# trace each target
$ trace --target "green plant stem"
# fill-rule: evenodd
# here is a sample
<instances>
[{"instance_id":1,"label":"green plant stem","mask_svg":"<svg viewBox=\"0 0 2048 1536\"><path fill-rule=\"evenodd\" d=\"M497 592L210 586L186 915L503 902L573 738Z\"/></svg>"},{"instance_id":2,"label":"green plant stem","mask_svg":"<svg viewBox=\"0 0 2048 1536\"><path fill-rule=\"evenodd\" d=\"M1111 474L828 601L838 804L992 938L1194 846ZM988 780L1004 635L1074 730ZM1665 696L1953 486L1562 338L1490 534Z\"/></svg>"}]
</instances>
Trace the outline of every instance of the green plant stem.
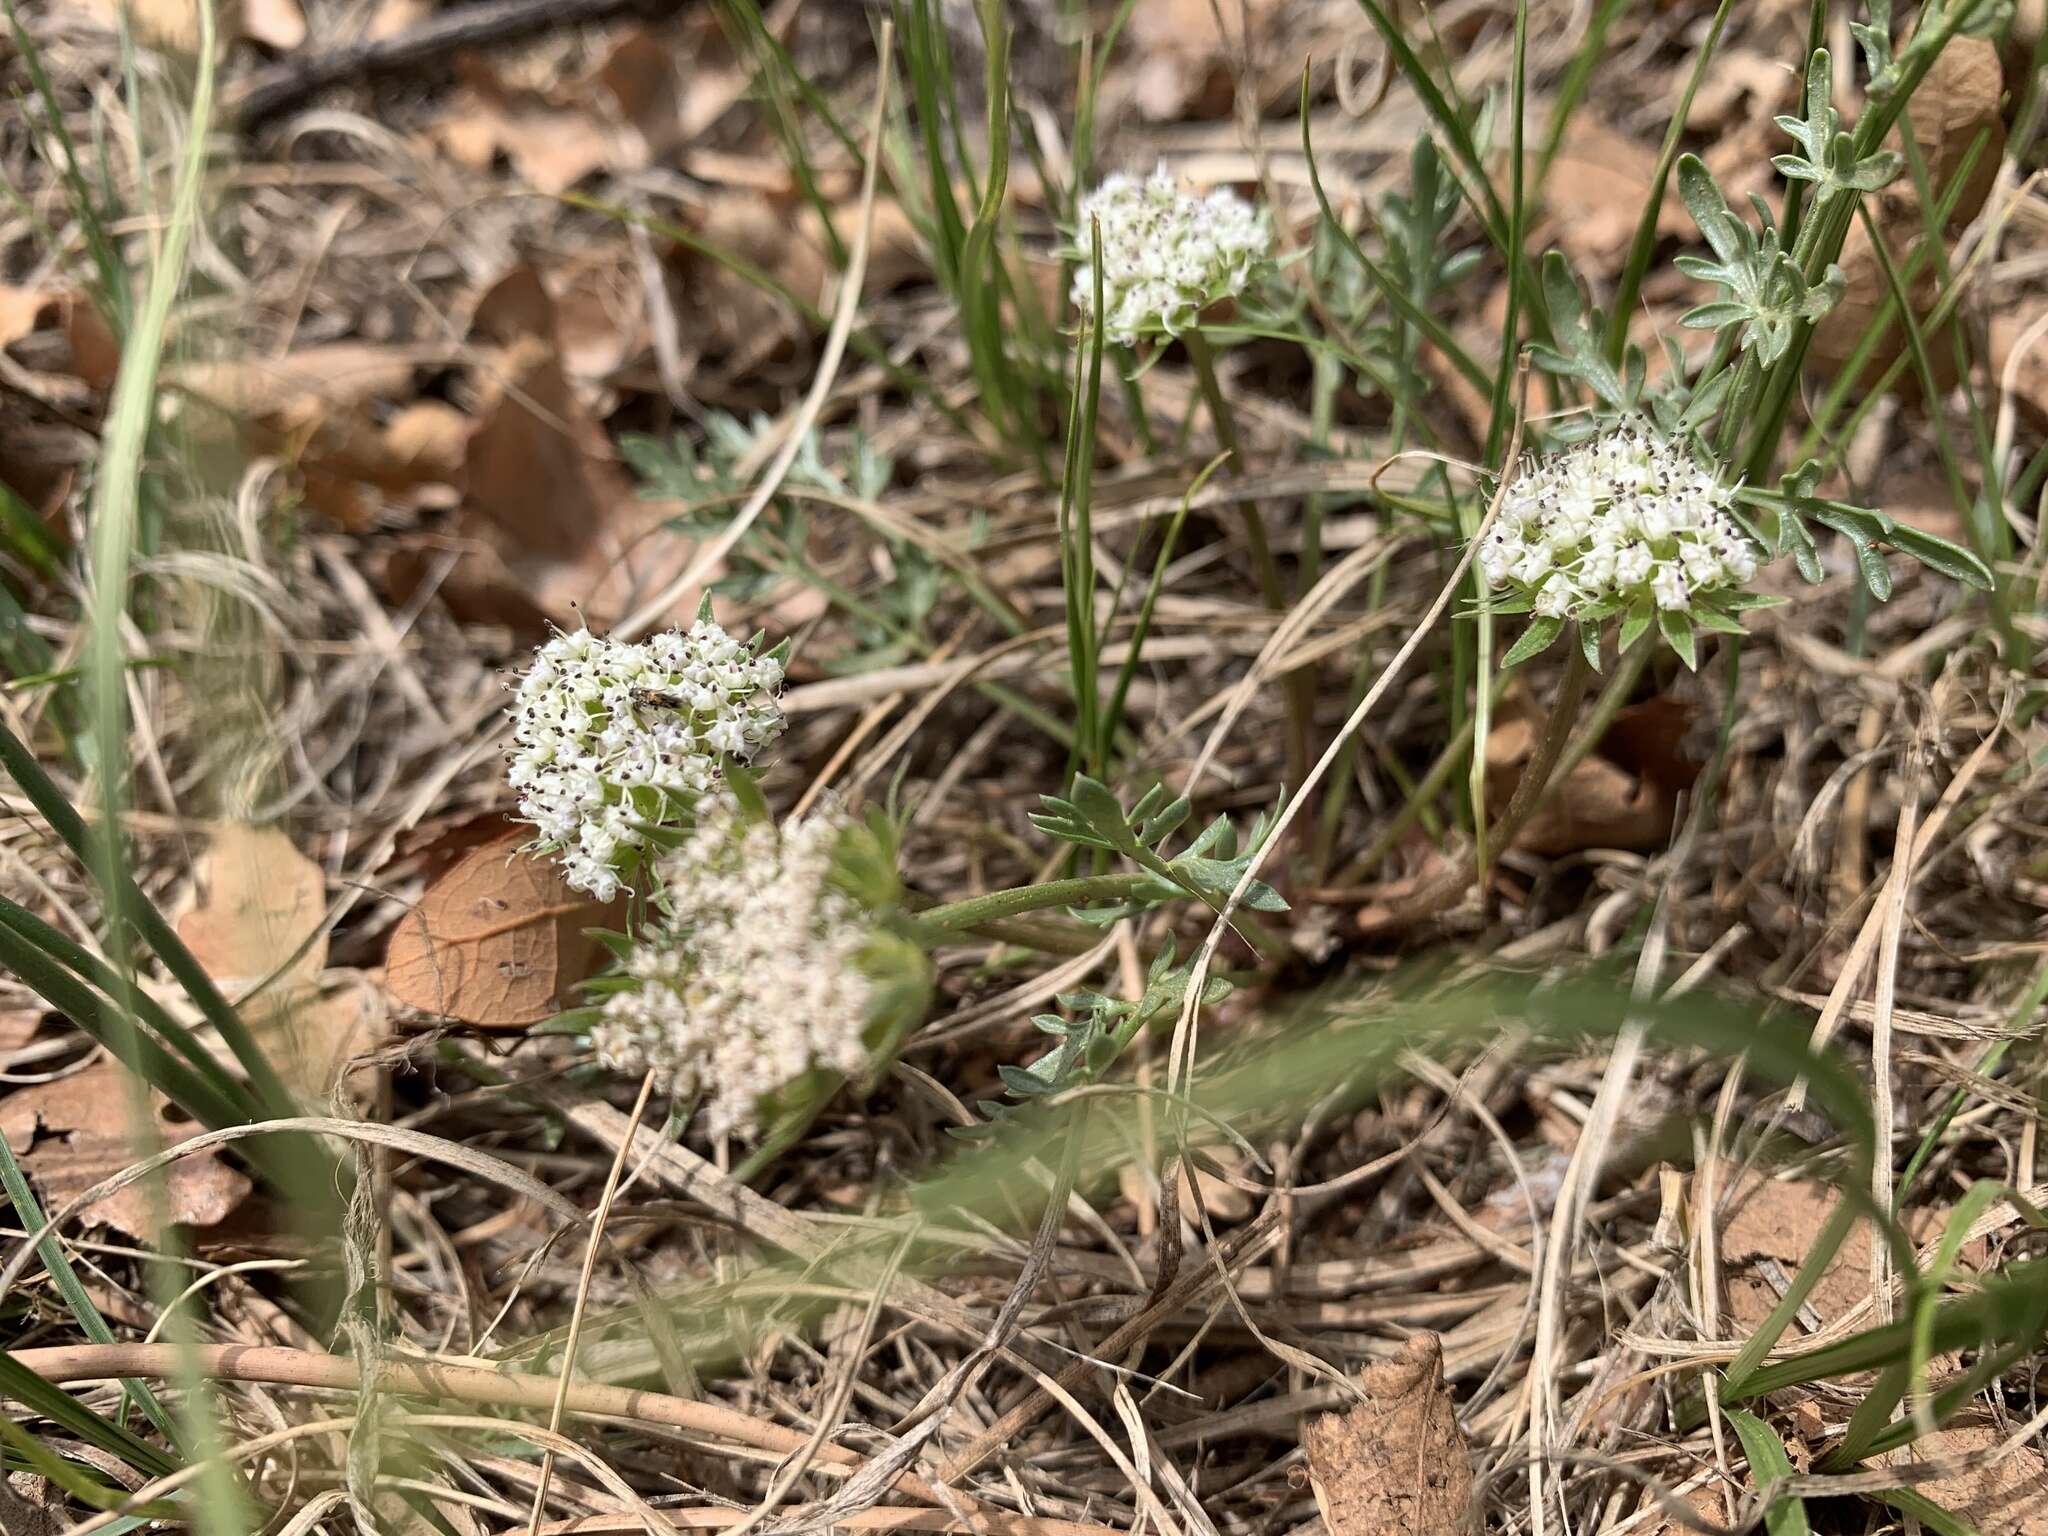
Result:
<instances>
[{"instance_id":1,"label":"green plant stem","mask_svg":"<svg viewBox=\"0 0 2048 1536\"><path fill-rule=\"evenodd\" d=\"M1932 1157L1948 1127L1970 1098L1969 1089L1957 1088L1929 1127L1898 1180L1894 1195L1893 1214L1903 1210L1905 1200ZM2016 1031L2023 1028L2048 997L2048 964L2044 964L2036 973L2025 994L2013 1012L2010 1028ZM1973 1076L1985 1080L1996 1072L2017 1034L2008 1033L1989 1045L1972 1068Z\"/></svg>"},{"instance_id":2,"label":"green plant stem","mask_svg":"<svg viewBox=\"0 0 2048 1536\"><path fill-rule=\"evenodd\" d=\"M1212 349L1199 328L1190 328L1181 338L1197 376L1199 387L1221 446L1231 456L1224 470L1234 478L1243 473L1243 456L1233 413L1221 389ZM1269 607L1279 611L1286 607L1286 597L1275 563L1263 517L1255 504L1247 501L1243 505L1248 540L1263 595Z\"/></svg>"},{"instance_id":3,"label":"green plant stem","mask_svg":"<svg viewBox=\"0 0 2048 1536\"><path fill-rule=\"evenodd\" d=\"M1229 456L1224 471L1234 477L1243 473L1242 453L1233 414L1221 389L1211 348L1198 327L1192 327L1182 337L1220 443ZM1306 777L1310 763L1309 740L1314 701L1313 678L1305 671L1290 675L1284 686L1287 703L1289 786L1299 784ZM1287 598L1274 557L1263 516L1254 500L1240 502L1256 575L1267 607L1278 614L1287 611Z\"/></svg>"},{"instance_id":4,"label":"green plant stem","mask_svg":"<svg viewBox=\"0 0 2048 1536\"><path fill-rule=\"evenodd\" d=\"M1485 847L1490 856L1510 847L1539 807L1570 742L1593 674L1575 635L1567 643L1568 656L1565 675L1507 807L1488 831ZM1490 857L1478 868L1482 890L1491 869ZM1584 735L1594 740L1589 729Z\"/></svg>"},{"instance_id":5,"label":"green plant stem","mask_svg":"<svg viewBox=\"0 0 2048 1536\"><path fill-rule=\"evenodd\" d=\"M927 931L946 932L970 929L993 921L1035 912L1096 902L1129 900L1161 884L1158 876L1149 873L1082 876L994 892L933 907L915 916L916 926Z\"/></svg>"},{"instance_id":6,"label":"green plant stem","mask_svg":"<svg viewBox=\"0 0 2048 1536\"><path fill-rule=\"evenodd\" d=\"M1603 739L1640 679L1655 648L1653 637L1645 634L1620 661L1585 719L1583 725L1558 761L1552 773L1552 788L1568 779L1571 774L1595 749Z\"/></svg>"},{"instance_id":7,"label":"green plant stem","mask_svg":"<svg viewBox=\"0 0 2048 1536\"><path fill-rule=\"evenodd\" d=\"M235 1010L162 915L134 883L122 865L102 859L95 836L42 769L24 743L0 721L0 766L21 788L47 823L95 878L107 907L121 913L162 961L248 1073L265 1112L277 1118L297 1114L298 1106ZM117 953L125 948L125 937L117 932L109 940Z\"/></svg>"},{"instance_id":8,"label":"green plant stem","mask_svg":"<svg viewBox=\"0 0 2048 1536\"><path fill-rule=\"evenodd\" d=\"M1408 796L1403 807L1365 850L1349 862L1337 878L1338 885L1352 884L1372 873L1413 825L1423 817L1428 806L1444 793L1472 745L1476 728L1476 716L1469 713ZM1497 705L1515 677L1513 672L1496 673L1491 681L1490 698Z\"/></svg>"}]
</instances>

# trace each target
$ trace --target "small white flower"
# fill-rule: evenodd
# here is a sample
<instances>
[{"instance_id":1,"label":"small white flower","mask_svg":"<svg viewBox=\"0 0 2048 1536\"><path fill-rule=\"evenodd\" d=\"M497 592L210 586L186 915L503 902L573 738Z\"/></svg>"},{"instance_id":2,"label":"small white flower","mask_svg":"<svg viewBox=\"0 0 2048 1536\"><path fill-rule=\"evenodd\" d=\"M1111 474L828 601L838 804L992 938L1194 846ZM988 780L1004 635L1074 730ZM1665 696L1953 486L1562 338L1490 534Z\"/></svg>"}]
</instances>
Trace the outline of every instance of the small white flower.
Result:
<instances>
[{"instance_id":1,"label":"small white flower","mask_svg":"<svg viewBox=\"0 0 2048 1536\"><path fill-rule=\"evenodd\" d=\"M519 817L537 828L536 849L559 855L568 884L606 901L615 897L646 848L648 826L689 826L698 800L714 786L722 756L748 761L780 733L784 721L775 697L783 669L771 658L758 658L716 624L700 620L686 633L669 631L637 646L577 631L552 637L517 684L506 777L519 796ZM727 684L690 685L684 675L695 670L709 680L720 667L730 669Z\"/></svg>"},{"instance_id":2,"label":"small white flower","mask_svg":"<svg viewBox=\"0 0 2048 1536\"><path fill-rule=\"evenodd\" d=\"M1535 598L1534 611L1542 616L1561 617L1568 612L1579 593L1572 580L1561 572L1552 574L1544 583Z\"/></svg>"},{"instance_id":3,"label":"small white flower","mask_svg":"<svg viewBox=\"0 0 2048 1536\"><path fill-rule=\"evenodd\" d=\"M1093 228L1100 226L1105 335L1126 346L1151 329L1178 335L1209 304L1241 293L1255 273L1270 262L1274 234L1266 215L1225 188L1201 197L1181 190L1164 165L1146 180L1114 173L1082 201L1074 251L1081 259L1072 287L1073 302L1085 314L1094 307Z\"/></svg>"},{"instance_id":4,"label":"small white flower","mask_svg":"<svg viewBox=\"0 0 2048 1536\"><path fill-rule=\"evenodd\" d=\"M1527 545L1513 567L1512 574L1515 580L1530 585L1538 583L1553 567L1553 557L1550 547L1545 543L1538 542Z\"/></svg>"},{"instance_id":5,"label":"small white flower","mask_svg":"<svg viewBox=\"0 0 2048 1536\"><path fill-rule=\"evenodd\" d=\"M1615 581L1619 587L1638 587L1650 579L1655 563L1655 557L1650 545L1640 542L1631 542L1617 551L1615 562Z\"/></svg>"},{"instance_id":6,"label":"small white flower","mask_svg":"<svg viewBox=\"0 0 2048 1536\"><path fill-rule=\"evenodd\" d=\"M701 1095L704 1124L712 1135L756 1131L762 1099L815 1064L854 1074L866 1063L865 1030L872 990L859 962L870 932L866 914L830 881L833 856L846 822L830 811L775 826L746 823L731 800L707 807L692 838L661 862L663 915L627 960L624 971L639 985L608 995L591 1037L601 1063L623 1074L655 1073L658 1087L675 1096Z\"/></svg>"},{"instance_id":7,"label":"small white flower","mask_svg":"<svg viewBox=\"0 0 2048 1536\"><path fill-rule=\"evenodd\" d=\"M1758 568L1756 553L1730 513L1734 496L1711 468L1635 420L1524 469L1508 490L1477 564L1488 585L1523 596L1538 616L1567 619L1618 612L1687 611L1714 593L1742 587L1752 580Z\"/></svg>"}]
</instances>

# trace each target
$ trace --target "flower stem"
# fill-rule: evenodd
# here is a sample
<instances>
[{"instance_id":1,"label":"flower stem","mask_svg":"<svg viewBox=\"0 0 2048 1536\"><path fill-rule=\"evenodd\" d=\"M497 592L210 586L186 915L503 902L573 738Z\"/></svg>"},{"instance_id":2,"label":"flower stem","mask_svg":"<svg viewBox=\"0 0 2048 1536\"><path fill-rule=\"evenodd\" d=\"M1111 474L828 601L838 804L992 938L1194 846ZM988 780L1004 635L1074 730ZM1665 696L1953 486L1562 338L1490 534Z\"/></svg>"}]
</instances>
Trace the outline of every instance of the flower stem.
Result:
<instances>
[{"instance_id":1,"label":"flower stem","mask_svg":"<svg viewBox=\"0 0 2048 1536\"><path fill-rule=\"evenodd\" d=\"M937 906L917 914L914 920L921 929L949 932L968 930L987 923L1032 912L1102 901L1127 900L1160 883L1157 877L1148 873L1083 876L997 891Z\"/></svg>"},{"instance_id":2,"label":"flower stem","mask_svg":"<svg viewBox=\"0 0 2048 1536\"><path fill-rule=\"evenodd\" d=\"M1569 743L1591 680L1592 671L1574 635L1567 647L1569 655L1566 672L1533 750L1505 810L1488 831L1487 847L1490 855L1510 847L1537 810ZM1489 870L1483 868L1479 872L1483 892Z\"/></svg>"},{"instance_id":3,"label":"flower stem","mask_svg":"<svg viewBox=\"0 0 2048 1536\"><path fill-rule=\"evenodd\" d=\"M1220 387L1213 352L1198 326L1189 328L1181 338L1192 363L1219 441L1229 455L1224 472L1234 477L1242 473L1242 455L1233 414ZM1290 786L1304 781L1310 761L1309 740L1314 701L1313 677L1305 671L1292 674L1285 683L1289 730L1287 742ZM1263 516L1255 502L1246 499L1242 504L1248 543L1264 601L1271 611L1285 612L1288 600L1275 562Z\"/></svg>"},{"instance_id":4,"label":"flower stem","mask_svg":"<svg viewBox=\"0 0 2048 1536\"><path fill-rule=\"evenodd\" d=\"M1220 444L1231 456L1225 472L1234 477L1243 472L1242 453L1234 416L1220 387L1213 352L1199 328L1190 328L1180 337L1196 372L1200 388ZM1256 505L1246 501L1243 505L1248 540L1262 592L1269 608L1284 609L1286 601L1262 516Z\"/></svg>"}]
</instances>

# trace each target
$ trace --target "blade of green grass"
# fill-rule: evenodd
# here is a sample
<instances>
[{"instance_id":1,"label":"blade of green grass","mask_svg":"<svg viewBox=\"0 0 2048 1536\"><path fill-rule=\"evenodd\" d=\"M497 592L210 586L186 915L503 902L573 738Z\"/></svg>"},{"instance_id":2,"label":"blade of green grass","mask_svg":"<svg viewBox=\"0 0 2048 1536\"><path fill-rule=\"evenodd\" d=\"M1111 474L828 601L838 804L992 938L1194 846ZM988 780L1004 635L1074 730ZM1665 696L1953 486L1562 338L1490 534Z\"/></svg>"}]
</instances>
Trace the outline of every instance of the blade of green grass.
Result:
<instances>
[{"instance_id":1,"label":"blade of green grass","mask_svg":"<svg viewBox=\"0 0 2048 1536\"><path fill-rule=\"evenodd\" d=\"M1584 39L1556 90L1538 164L1537 185L1539 196L1566 133L1571 115L1577 108L1594 69L1604 50L1607 36L1631 0L1603 0L1588 28Z\"/></svg>"},{"instance_id":2,"label":"blade of green grass","mask_svg":"<svg viewBox=\"0 0 2048 1536\"><path fill-rule=\"evenodd\" d=\"M58 1238L53 1234L38 1245L38 1253L48 1275L84 1335L93 1343L112 1344L114 1335L77 1276ZM45 1216L5 1138L0 1136L0 1187L4 1189L23 1230L31 1233L43 1230ZM171 1444L177 1445L179 1438L170 1416L145 1382L132 1379L123 1381L124 1391Z\"/></svg>"},{"instance_id":3,"label":"blade of green grass","mask_svg":"<svg viewBox=\"0 0 2048 1536\"><path fill-rule=\"evenodd\" d=\"M1657 244L1660 214L1673 170L1681 153L1685 121L1733 7L1733 0L1720 0L1668 126L1651 179L1649 194L1633 235L1619 285L1610 308L1605 348L1610 363L1619 367L1626 347L1628 328Z\"/></svg>"},{"instance_id":4,"label":"blade of green grass","mask_svg":"<svg viewBox=\"0 0 2048 1536\"><path fill-rule=\"evenodd\" d=\"M1793 1468L1782 1441L1764 1421L1741 1409L1724 1409L1724 1416L1735 1430L1749 1464L1752 1477L1760 1491L1768 1495L1771 1485L1791 1475ZM1811 1536L1811 1528L1803 1499L1791 1497L1770 1502L1765 1509L1764 1526L1770 1536Z\"/></svg>"},{"instance_id":5,"label":"blade of green grass","mask_svg":"<svg viewBox=\"0 0 2048 1536\"><path fill-rule=\"evenodd\" d=\"M179 1470L179 1464L172 1456L96 1412L17 1362L11 1354L0 1350L0 1396L11 1398L81 1441L112 1456L152 1479L167 1476Z\"/></svg>"},{"instance_id":6,"label":"blade of green grass","mask_svg":"<svg viewBox=\"0 0 2048 1536\"><path fill-rule=\"evenodd\" d=\"M1094 605L1096 583L1092 541L1091 498L1104 337L1100 324L1089 324L1084 335L1085 354L1076 356L1058 515L1071 682L1077 709L1074 767L1100 773L1104 765L1088 761L1088 754L1101 748L1099 683ZM1101 315L1103 300L1100 225L1092 228L1094 291L1091 315Z\"/></svg>"},{"instance_id":7,"label":"blade of green grass","mask_svg":"<svg viewBox=\"0 0 2048 1536\"><path fill-rule=\"evenodd\" d=\"M1107 765L1113 744L1121 725L1128 692L1141 661L1157 601L1161 595L1167 571L1195 496L1226 461L1221 453L1206 464L1187 489L1162 538L1147 587L1136 616L1124 660L1121 664L1103 720L1096 748L1096 764Z\"/></svg>"},{"instance_id":8,"label":"blade of green grass","mask_svg":"<svg viewBox=\"0 0 2048 1536\"><path fill-rule=\"evenodd\" d=\"M1 0L18 50L45 112L46 129L58 152L49 159L65 185L71 212L77 220L99 280L93 295L119 339L128 329L130 299L127 273L103 212L104 205L88 185L77 146L69 132L60 103L36 45L22 23L15 0Z\"/></svg>"},{"instance_id":9,"label":"blade of green grass","mask_svg":"<svg viewBox=\"0 0 2048 1536\"><path fill-rule=\"evenodd\" d=\"M18 737L0 721L0 765L28 797L38 813L94 877L107 911L120 919L110 953L126 953L120 927L132 927L163 962L226 1043L255 1085L258 1104L264 1112L286 1117L297 1112L296 1103L238 1014L152 902L141 892L119 860L110 867L97 844L106 840L95 836ZM114 712L117 724L122 712L117 703ZM120 669L114 673L118 689Z\"/></svg>"}]
</instances>

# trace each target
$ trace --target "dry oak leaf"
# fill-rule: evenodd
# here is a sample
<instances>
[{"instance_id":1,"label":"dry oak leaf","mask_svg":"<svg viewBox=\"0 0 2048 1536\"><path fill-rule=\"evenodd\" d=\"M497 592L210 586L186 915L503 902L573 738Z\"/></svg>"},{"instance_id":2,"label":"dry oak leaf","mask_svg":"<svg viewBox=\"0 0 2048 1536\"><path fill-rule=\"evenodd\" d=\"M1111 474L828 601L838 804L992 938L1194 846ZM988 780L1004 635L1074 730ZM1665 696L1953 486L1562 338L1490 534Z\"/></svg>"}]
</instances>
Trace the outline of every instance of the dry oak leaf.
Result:
<instances>
[{"instance_id":1,"label":"dry oak leaf","mask_svg":"<svg viewBox=\"0 0 2048 1536\"><path fill-rule=\"evenodd\" d=\"M283 989L313 981L326 965L327 943L322 928L325 906L325 874L278 829L228 821L217 827L197 869L200 898L177 922L178 933L209 976L231 994L244 991L277 975L274 985Z\"/></svg>"},{"instance_id":2,"label":"dry oak leaf","mask_svg":"<svg viewBox=\"0 0 2048 1536\"><path fill-rule=\"evenodd\" d=\"M386 954L385 986L395 1001L429 1015L487 1028L517 1028L541 1022L566 1006L574 986L588 976L601 947L585 930L605 924L612 911L571 890L553 863L519 852L529 835L521 829L470 851L433 883L393 931Z\"/></svg>"},{"instance_id":3,"label":"dry oak leaf","mask_svg":"<svg viewBox=\"0 0 2048 1536\"><path fill-rule=\"evenodd\" d=\"M1588 754L1564 779L1551 788L1517 840L1516 847L1549 857L1596 848L1644 851L1663 847L1670 835L1678 794L1696 778L1699 765L1681 756L1678 746L1690 721L1690 707L1660 696L1622 710L1594 753ZM1505 807L1533 750L1535 725L1517 702L1510 701L1499 724L1489 732L1486 748L1489 799L1498 807Z\"/></svg>"},{"instance_id":4,"label":"dry oak leaf","mask_svg":"<svg viewBox=\"0 0 2048 1536\"><path fill-rule=\"evenodd\" d=\"M2048 1536L2048 1459L2033 1444L2023 1444L1994 1464L1990 1458L2007 1436L1992 1426L1950 1427L1882 1459L1887 1465L1899 1466L1918 1461L1965 1459L1976 1463L1946 1477L1911 1484L1912 1490L1948 1509L1983 1536Z\"/></svg>"},{"instance_id":5,"label":"dry oak leaf","mask_svg":"<svg viewBox=\"0 0 2048 1536\"><path fill-rule=\"evenodd\" d=\"M195 1127L160 1094L150 1093L149 1103L158 1123L141 1136L127 1114L131 1087L126 1068L110 1060L63 1078L19 1090L0 1101L0 1134L41 1191L47 1206L61 1205L156 1150L159 1143L180 1141ZM173 1224L203 1227L225 1220L252 1191L250 1180L209 1152L174 1160L163 1172L165 1211ZM86 1208L82 1218L87 1225L106 1225L137 1239L153 1239L155 1199L144 1183L138 1183Z\"/></svg>"},{"instance_id":6,"label":"dry oak leaf","mask_svg":"<svg viewBox=\"0 0 2048 1536\"><path fill-rule=\"evenodd\" d=\"M261 984L263 989L240 1004L241 1015L282 1077L313 1105L325 1104L346 1064L374 1049L386 1035L383 997L354 971L327 971L325 876L278 829L228 821L217 828L198 869L199 900L177 923L178 932L208 974L232 996L240 997Z\"/></svg>"},{"instance_id":7,"label":"dry oak leaf","mask_svg":"<svg viewBox=\"0 0 2048 1536\"><path fill-rule=\"evenodd\" d=\"M1303 1438L1312 1489L1330 1536L1455 1536L1477 1526L1469 1449L1460 1429L1443 1372L1441 1339L1428 1333L1410 1336L1398 1358L1365 1368L1358 1381L1365 1400L1343 1413L1325 1415L1307 1425Z\"/></svg>"}]
</instances>

